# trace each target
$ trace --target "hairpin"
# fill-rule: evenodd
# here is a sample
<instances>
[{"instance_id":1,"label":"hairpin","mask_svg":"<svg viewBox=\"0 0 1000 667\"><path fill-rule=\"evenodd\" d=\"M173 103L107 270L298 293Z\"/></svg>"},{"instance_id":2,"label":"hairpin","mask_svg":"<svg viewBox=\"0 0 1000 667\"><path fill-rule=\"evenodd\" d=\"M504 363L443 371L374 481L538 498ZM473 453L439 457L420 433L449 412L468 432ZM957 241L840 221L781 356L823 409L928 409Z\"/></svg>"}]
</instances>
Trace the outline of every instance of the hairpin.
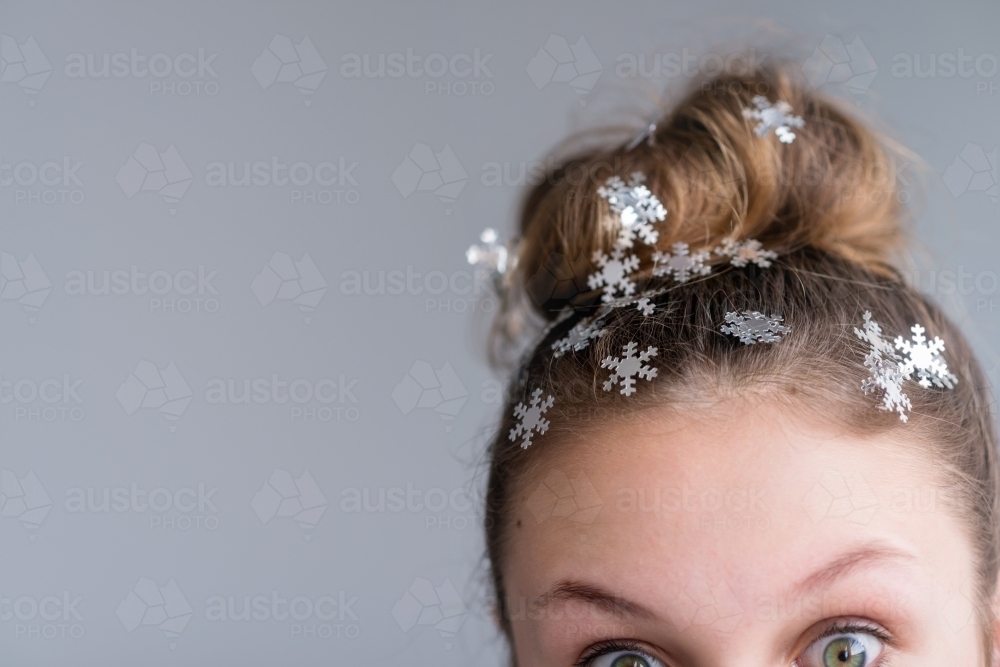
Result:
<instances>
[{"instance_id":1,"label":"hairpin","mask_svg":"<svg viewBox=\"0 0 1000 667\"><path fill-rule=\"evenodd\" d=\"M778 101L772 105L766 97L758 95L752 98L755 109L744 108L742 112L745 118L759 121L754 130L758 137L764 137L772 128L780 142L788 144L793 142L796 136L791 130L792 127L804 128L804 120L799 116L789 115L792 110L791 105L784 101Z\"/></svg>"},{"instance_id":2,"label":"hairpin","mask_svg":"<svg viewBox=\"0 0 1000 667\"><path fill-rule=\"evenodd\" d=\"M516 255L509 262L510 252L506 243L499 243L497 232L491 228L485 228L480 235L480 240L484 245L471 245L466 252L466 257L469 264L477 267L478 271L490 278L498 295L504 291L503 278L508 269L516 260Z\"/></svg>"},{"instance_id":3,"label":"hairpin","mask_svg":"<svg viewBox=\"0 0 1000 667\"><path fill-rule=\"evenodd\" d=\"M701 276L709 274L712 268L704 263L710 258L710 253L706 251L700 251L690 255L688 243L678 242L672 245L673 254L657 251L651 256L654 261L653 275L658 277L671 276L679 283L686 283L692 275Z\"/></svg>"},{"instance_id":4,"label":"hairpin","mask_svg":"<svg viewBox=\"0 0 1000 667\"><path fill-rule=\"evenodd\" d=\"M530 403L526 405L522 402L518 403L514 410L514 414L519 421L509 432L509 439L513 441L522 436L521 448L525 449L532 444L533 433L544 434L548 429L550 422L542 416L554 403L554 399L550 394L542 401L542 390L538 387L532 392Z\"/></svg>"},{"instance_id":5,"label":"hairpin","mask_svg":"<svg viewBox=\"0 0 1000 667\"><path fill-rule=\"evenodd\" d=\"M740 312L727 312L724 319L728 324L721 327L722 333L738 337L743 344L750 345L760 342L772 343L780 341L783 334L790 333L790 328L782 325L783 318L779 316L768 316L756 311L744 311Z\"/></svg>"},{"instance_id":6,"label":"hairpin","mask_svg":"<svg viewBox=\"0 0 1000 667\"><path fill-rule=\"evenodd\" d=\"M649 146L653 146L655 142L655 134L657 127L657 123L653 121L646 126L640 129L624 148L624 152L630 152L639 145L644 142Z\"/></svg>"},{"instance_id":7,"label":"hairpin","mask_svg":"<svg viewBox=\"0 0 1000 667\"><path fill-rule=\"evenodd\" d=\"M749 263L753 263L762 268L771 267L771 260L777 259L778 255L773 251L764 249L760 241L753 239L747 239L743 241L737 241L731 237L727 237L722 240L722 245L713 250L716 254L730 257L730 263L737 267L745 267Z\"/></svg>"},{"instance_id":8,"label":"hairpin","mask_svg":"<svg viewBox=\"0 0 1000 667\"><path fill-rule=\"evenodd\" d=\"M650 380L657 376L658 369L644 363L651 358L657 356L658 348L650 346L636 357L637 346L636 342L630 342L622 348L624 357L620 358L609 356L602 361L601 368L613 369L614 371L604 383L603 390L610 391L617 383L622 387L620 393L629 396L635 392L635 377Z\"/></svg>"},{"instance_id":9,"label":"hairpin","mask_svg":"<svg viewBox=\"0 0 1000 667\"><path fill-rule=\"evenodd\" d=\"M627 185L619 176L612 176L597 191L600 196L608 201L613 212L617 214L621 225L617 245L626 248L631 248L636 238L640 238L646 245L654 245L658 238L658 232L651 226L664 219L667 212L660 201L644 184L646 177L642 172L633 172Z\"/></svg>"},{"instance_id":10,"label":"hairpin","mask_svg":"<svg viewBox=\"0 0 1000 667\"><path fill-rule=\"evenodd\" d=\"M864 364L870 371L870 376L863 381L861 387L866 395L875 391L881 391L882 402L878 409L897 412L901 421L909 421L905 412L913 408L908 397L902 390L902 383L906 376L902 371L892 344L883 338L880 325L872 319L870 311L865 311L863 318L864 322L862 329L854 328L855 335L868 344L869 350L865 357Z\"/></svg>"}]
</instances>

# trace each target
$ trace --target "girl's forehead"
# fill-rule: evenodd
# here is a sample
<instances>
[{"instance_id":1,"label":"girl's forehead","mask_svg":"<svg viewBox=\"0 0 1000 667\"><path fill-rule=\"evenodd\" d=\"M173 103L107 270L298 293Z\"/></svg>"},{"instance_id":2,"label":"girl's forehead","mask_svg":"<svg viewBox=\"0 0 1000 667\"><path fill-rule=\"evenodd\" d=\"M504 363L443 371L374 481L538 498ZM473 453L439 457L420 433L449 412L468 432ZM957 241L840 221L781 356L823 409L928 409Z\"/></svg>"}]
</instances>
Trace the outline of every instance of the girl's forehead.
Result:
<instances>
[{"instance_id":1,"label":"girl's forehead","mask_svg":"<svg viewBox=\"0 0 1000 667\"><path fill-rule=\"evenodd\" d=\"M728 419L647 421L628 430L594 434L592 441L556 448L527 477L513 506L506 574L507 581L528 596L562 579L588 578L647 595L672 595L692 581L728 582L734 593L751 599L790 592L823 562L853 553L896 554L899 567L951 567L959 579L973 579L973 552L962 523L955 517L953 500L930 464L920 465L905 445L895 441L863 440L822 429L761 407L747 428Z\"/></svg>"}]
</instances>

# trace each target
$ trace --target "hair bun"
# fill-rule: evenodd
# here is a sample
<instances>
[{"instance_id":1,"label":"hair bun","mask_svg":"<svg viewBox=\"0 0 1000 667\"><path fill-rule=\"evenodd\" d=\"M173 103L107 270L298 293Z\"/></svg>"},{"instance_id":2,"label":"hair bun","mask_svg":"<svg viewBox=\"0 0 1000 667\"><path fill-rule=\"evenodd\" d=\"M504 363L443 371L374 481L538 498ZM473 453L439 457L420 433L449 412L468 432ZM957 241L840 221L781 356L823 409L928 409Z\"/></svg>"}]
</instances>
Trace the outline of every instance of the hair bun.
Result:
<instances>
[{"instance_id":1,"label":"hair bun","mask_svg":"<svg viewBox=\"0 0 1000 667\"><path fill-rule=\"evenodd\" d=\"M648 255L657 250L668 252L674 242L688 243L692 252L719 246L725 237L757 239L782 254L806 247L838 256L880 274L892 274L896 255L902 246L904 213L888 141L839 109L836 103L814 91L787 65L770 65L741 76L727 75L699 83L657 125L649 141L578 151L562 161L526 194L521 213L519 255L514 280L537 313L551 320L563 306L586 299L593 252L611 250L617 234L617 219L597 192L610 176L644 172L648 186L668 210L666 219L658 224L659 237L655 246L634 248L648 266ZM754 108L754 96L787 102L804 123L791 143L783 143L773 132L760 137L753 131L757 121L744 117L743 110ZM574 142L598 139L599 132L575 137Z\"/></svg>"}]
</instances>

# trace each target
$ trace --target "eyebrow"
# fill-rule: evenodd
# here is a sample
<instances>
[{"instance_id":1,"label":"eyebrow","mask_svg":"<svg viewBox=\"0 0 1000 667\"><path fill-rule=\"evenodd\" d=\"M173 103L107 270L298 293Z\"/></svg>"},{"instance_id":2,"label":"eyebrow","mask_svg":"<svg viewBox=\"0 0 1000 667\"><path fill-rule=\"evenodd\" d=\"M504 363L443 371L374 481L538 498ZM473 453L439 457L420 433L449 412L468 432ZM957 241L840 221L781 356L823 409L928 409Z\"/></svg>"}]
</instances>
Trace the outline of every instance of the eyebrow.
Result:
<instances>
[{"instance_id":1,"label":"eyebrow","mask_svg":"<svg viewBox=\"0 0 1000 667\"><path fill-rule=\"evenodd\" d=\"M639 604L607 591L595 585L573 580L562 580L551 589L537 598L533 607L540 609L558 602L575 601L582 601L607 613L619 617L628 617L644 619L652 619L656 617L651 611Z\"/></svg>"},{"instance_id":2,"label":"eyebrow","mask_svg":"<svg viewBox=\"0 0 1000 667\"><path fill-rule=\"evenodd\" d=\"M795 595L800 596L817 589L828 587L836 580L856 571L883 564L908 563L916 561L916 557L906 551L881 543L874 543L861 546L839 556L829 563L806 577L792 588Z\"/></svg>"}]
</instances>

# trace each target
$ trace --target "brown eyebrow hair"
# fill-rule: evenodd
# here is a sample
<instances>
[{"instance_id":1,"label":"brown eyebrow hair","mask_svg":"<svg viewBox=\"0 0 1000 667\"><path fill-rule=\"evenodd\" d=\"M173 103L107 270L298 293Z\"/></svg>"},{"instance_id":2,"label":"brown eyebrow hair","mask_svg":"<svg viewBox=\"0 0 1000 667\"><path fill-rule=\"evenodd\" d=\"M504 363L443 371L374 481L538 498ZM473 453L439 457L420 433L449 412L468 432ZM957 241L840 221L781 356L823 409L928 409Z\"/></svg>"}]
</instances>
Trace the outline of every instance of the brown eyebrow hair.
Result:
<instances>
[{"instance_id":1,"label":"brown eyebrow hair","mask_svg":"<svg viewBox=\"0 0 1000 667\"><path fill-rule=\"evenodd\" d=\"M560 601L582 601L614 616L647 619L657 618L655 614L643 606L610 592L595 585L573 580L562 580L551 589L537 598L531 606L536 609L540 609Z\"/></svg>"},{"instance_id":2,"label":"brown eyebrow hair","mask_svg":"<svg viewBox=\"0 0 1000 667\"><path fill-rule=\"evenodd\" d=\"M884 543L874 543L864 545L843 554L797 583L791 590L796 597L814 590L828 585L851 572L886 562L913 562L917 559L910 553ZM653 619L658 616L645 607L593 584L567 579L559 582L536 599L532 605L533 609L541 609L561 601L582 601L614 616L647 619Z\"/></svg>"},{"instance_id":3,"label":"brown eyebrow hair","mask_svg":"<svg viewBox=\"0 0 1000 667\"><path fill-rule=\"evenodd\" d=\"M910 553L884 543L877 542L864 545L843 554L803 579L791 589L794 595L799 596L816 589L828 586L837 579L851 572L885 562L916 562L916 557Z\"/></svg>"}]
</instances>

